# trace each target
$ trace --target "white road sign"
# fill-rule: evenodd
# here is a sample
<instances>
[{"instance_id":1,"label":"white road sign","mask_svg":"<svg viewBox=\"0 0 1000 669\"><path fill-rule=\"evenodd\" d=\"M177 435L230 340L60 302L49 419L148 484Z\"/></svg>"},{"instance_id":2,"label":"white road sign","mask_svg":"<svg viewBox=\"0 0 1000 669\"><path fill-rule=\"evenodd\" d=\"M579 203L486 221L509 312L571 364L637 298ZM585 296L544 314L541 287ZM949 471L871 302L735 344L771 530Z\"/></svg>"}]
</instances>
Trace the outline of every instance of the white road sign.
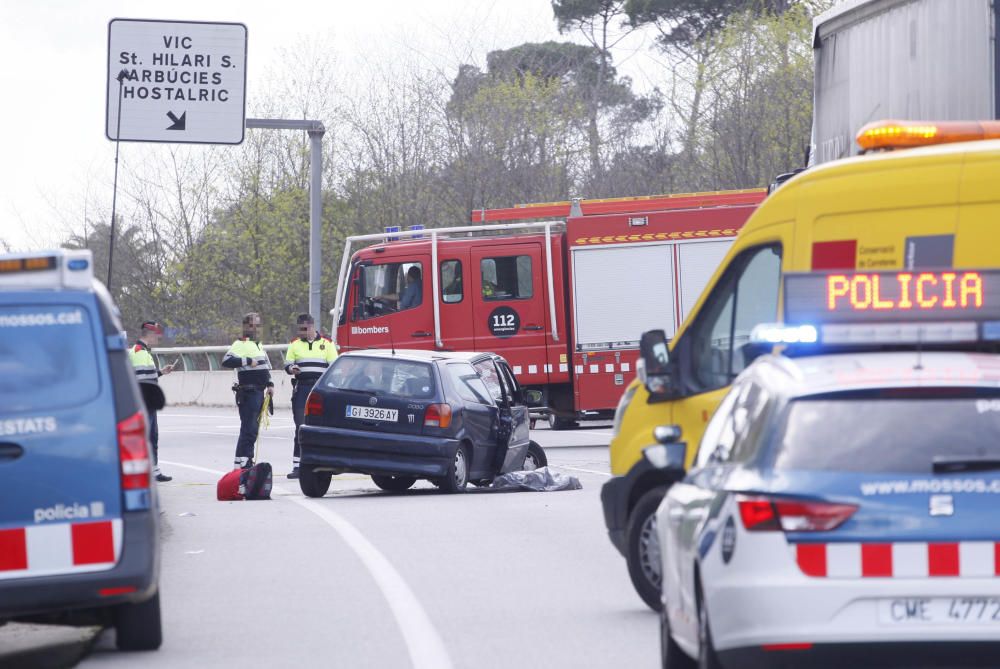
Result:
<instances>
[{"instance_id":1,"label":"white road sign","mask_svg":"<svg viewBox=\"0 0 1000 669\"><path fill-rule=\"evenodd\" d=\"M127 19L115 18L109 22L108 42L106 135L110 140L188 143L240 144L244 139L247 36L247 28L244 24Z\"/></svg>"}]
</instances>

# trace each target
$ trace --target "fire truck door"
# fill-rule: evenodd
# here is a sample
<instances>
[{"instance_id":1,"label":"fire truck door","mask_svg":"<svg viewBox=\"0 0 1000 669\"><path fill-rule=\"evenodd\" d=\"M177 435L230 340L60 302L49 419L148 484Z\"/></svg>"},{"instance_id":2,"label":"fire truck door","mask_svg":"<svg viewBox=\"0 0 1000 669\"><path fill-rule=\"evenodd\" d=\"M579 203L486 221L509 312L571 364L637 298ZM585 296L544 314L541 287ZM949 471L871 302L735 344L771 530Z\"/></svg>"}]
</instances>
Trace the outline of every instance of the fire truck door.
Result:
<instances>
[{"instance_id":1,"label":"fire truck door","mask_svg":"<svg viewBox=\"0 0 1000 669\"><path fill-rule=\"evenodd\" d=\"M499 245L473 249L471 255L470 279L473 308L473 327L476 350L498 352L509 361L518 380L523 384L547 383L546 338L550 328L546 308L547 302L544 259L541 244L534 242L523 243Z\"/></svg>"},{"instance_id":2,"label":"fire truck door","mask_svg":"<svg viewBox=\"0 0 1000 669\"><path fill-rule=\"evenodd\" d=\"M431 271L430 256L419 255L405 258L386 258L376 263L358 265L354 271L350 288L351 297L348 314L348 336L345 349L350 350L370 348L434 348L433 315L430 279L426 272Z\"/></svg>"}]
</instances>

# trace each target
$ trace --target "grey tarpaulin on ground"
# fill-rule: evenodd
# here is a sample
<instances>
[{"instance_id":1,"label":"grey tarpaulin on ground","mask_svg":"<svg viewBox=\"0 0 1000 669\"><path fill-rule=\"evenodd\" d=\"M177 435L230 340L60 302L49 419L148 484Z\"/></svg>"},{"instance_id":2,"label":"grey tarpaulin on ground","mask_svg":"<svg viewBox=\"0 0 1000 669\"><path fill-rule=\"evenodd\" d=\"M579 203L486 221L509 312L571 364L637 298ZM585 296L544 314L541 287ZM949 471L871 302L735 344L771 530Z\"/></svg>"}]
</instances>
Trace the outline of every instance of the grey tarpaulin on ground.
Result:
<instances>
[{"instance_id":1,"label":"grey tarpaulin on ground","mask_svg":"<svg viewBox=\"0 0 1000 669\"><path fill-rule=\"evenodd\" d=\"M550 471L549 467L544 467L535 470L511 472L495 477L490 489L496 490L515 491L520 490L544 492L583 489L580 481L575 477Z\"/></svg>"}]
</instances>

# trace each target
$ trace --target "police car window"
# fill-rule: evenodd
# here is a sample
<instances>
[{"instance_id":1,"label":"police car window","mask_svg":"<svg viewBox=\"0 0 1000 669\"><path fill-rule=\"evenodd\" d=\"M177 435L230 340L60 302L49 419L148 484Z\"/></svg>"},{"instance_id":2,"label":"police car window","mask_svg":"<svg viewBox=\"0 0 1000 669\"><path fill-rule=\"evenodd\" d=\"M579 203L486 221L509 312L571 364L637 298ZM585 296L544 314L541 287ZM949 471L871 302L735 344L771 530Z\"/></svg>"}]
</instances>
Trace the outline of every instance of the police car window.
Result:
<instances>
[{"instance_id":1,"label":"police car window","mask_svg":"<svg viewBox=\"0 0 1000 669\"><path fill-rule=\"evenodd\" d=\"M389 394L412 399L427 399L433 397L435 388L432 370L429 364L409 361L351 356L341 356L334 362L328 375L324 377L326 387L336 390L351 390L381 394Z\"/></svg>"},{"instance_id":2,"label":"police car window","mask_svg":"<svg viewBox=\"0 0 1000 669\"><path fill-rule=\"evenodd\" d=\"M697 469L718 461L723 450L727 444L731 447L733 439L733 430L732 409L741 390L740 388L734 388L725 396L707 425L698 449L695 464Z\"/></svg>"},{"instance_id":3,"label":"police car window","mask_svg":"<svg viewBox=\"0 0 1000 669\"><path fill-rule=\"evenodd\" d=\"M728 461L734 463L747 462L757 453L760 447L770 404L770 395L760 386L751 382L744 386L745 390L741 392L733 412L733 427L735 435L735 442Z\"/></svg>"},{"instance_id":4,"label":"police car window","mask_svg":"<svg viewBox=\"0 0 1000 669\"><path fill-rule=\"evenodd\" d=\"M88 312L78 305L0 305L0 403L4 413L13 414L30 410L35 415L41 412L81 405L95 398L100 393L98 354Z\"/></svg>"},{"instance_id":5,"label":"police car window","mask_svg":"<svg viewBox=\"0 0 1000 669\"><path fill-rule=\"evenodd\" d=\"M483 381L494 400L498 402L502 400L503 396L503 391L501 378L499 377L495 366L491 360L484 360L473 365L473 366Z\"/></svg>"},{"instance_id":6,"label":"police car window","mask_svg":"<svg viewBox=\"0 0 1000 669\"><path fill-rule=\"evenodd\" d=\"M490 392L474 368L466 363L455 363L446 365L447 372L452 380L454 388L461 398L467 401L488 405L492 405Z\"/></svg>"},{"instance_id":7,"label":"police car window","mask_svg":"<svg viewBox=\"0 0 1000 669\"><path fill-rule=\"evenodd\" d=\"M749 250L740 255L713 290L706 302L689 334L692 348L693 377L700 392L725 387L747 365L743 347L749 340L750 331L757 324L774 320L777 315L777 301L780 279L781 245L769 245Z\"/></svg>"},{"instance_id":8,"label":"police car window","mask_svg":"<svg viewBox=\"0 0 1000 669\"><path fill-rule=\"evenodd\" d=\"M404 262L363 266L361 310L363 318L370 318L413 308L421 304L423 293L423 273L422 264L418 262Z\"/></svg>"},{"instance_id":9,"label":"police car window","mask_svg":"<svg viewBox=\"0 0 1000 669\"><path fill-rule=\"evenodd\" d=\"M484 300L502 300L525 299L533 297L532 258L527 255L485 258L481 260L480 267L482 282L482 296Z\"/></svg>"},{"instance_id":10,"label":"police car window","mask_svg":"<svg viewBox=\"0 0 1000 669\"><path fill-rule=\"evenodd\" d=\"M1000 458L1000 397L988 397L877 399L868 398L807 400L794 401L789 406L775 460L775 468L783 470L807 470L898 473L919 473L931 477L934 456L954 458Z\"/></svg>"}]
</instances>

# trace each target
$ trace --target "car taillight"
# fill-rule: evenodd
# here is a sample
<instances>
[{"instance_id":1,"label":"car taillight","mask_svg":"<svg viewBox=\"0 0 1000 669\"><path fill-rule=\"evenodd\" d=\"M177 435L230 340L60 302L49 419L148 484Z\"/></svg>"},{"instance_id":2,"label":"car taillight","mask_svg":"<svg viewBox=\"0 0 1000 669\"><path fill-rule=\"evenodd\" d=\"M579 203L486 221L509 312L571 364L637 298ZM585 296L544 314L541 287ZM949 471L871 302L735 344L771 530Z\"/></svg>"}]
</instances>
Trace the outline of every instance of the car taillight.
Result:
<instances>
[{"instance_id":1,"label":"car taillight","mask_svg":"<svg viewBox=\"0 0 1000 669\"><path fill-rule=\"evenodd\" d=\"M122 489L127 490L133 490L146 489L150 487L150 478L151 466L147 439L145 418L142 412L137 413L119 422L117 426L118 444L121 463L121 473Z\"/></svg>"},{"instance_id":2,"label":"car taillight","mask_svg":"<svg viewBox=\"0 0 1000 669\"><path fill-rule=\"evenodd\" d=\"M425 412L424 427L446 428L450 426L452 415L452 410L449 404L432 404L427 406Z\"/></svg>"},{"instance_id":3,"label":"car taillight","mask_svg":"<svg viewBox=\"0 0 1000 669\"><path fill-rule=\"evenodd\" d=\"M305 413L306 416L315 416L322 415L323 411L323 401L321 395L311 391L307 398Z\"/></svg>"},{"instance_id":4,"label":"car taillight","mask_svg":"<svg viewBox=\"0 0 1000 669\"><path fill-rule=\"evenodd\" d=\"M820 532L833 530L845 522L857 511L858 507L852 504L842 504L761 496L741 496L737 499L741 518L745 528L750 531Z\"/></svg>"}]
</instances>

